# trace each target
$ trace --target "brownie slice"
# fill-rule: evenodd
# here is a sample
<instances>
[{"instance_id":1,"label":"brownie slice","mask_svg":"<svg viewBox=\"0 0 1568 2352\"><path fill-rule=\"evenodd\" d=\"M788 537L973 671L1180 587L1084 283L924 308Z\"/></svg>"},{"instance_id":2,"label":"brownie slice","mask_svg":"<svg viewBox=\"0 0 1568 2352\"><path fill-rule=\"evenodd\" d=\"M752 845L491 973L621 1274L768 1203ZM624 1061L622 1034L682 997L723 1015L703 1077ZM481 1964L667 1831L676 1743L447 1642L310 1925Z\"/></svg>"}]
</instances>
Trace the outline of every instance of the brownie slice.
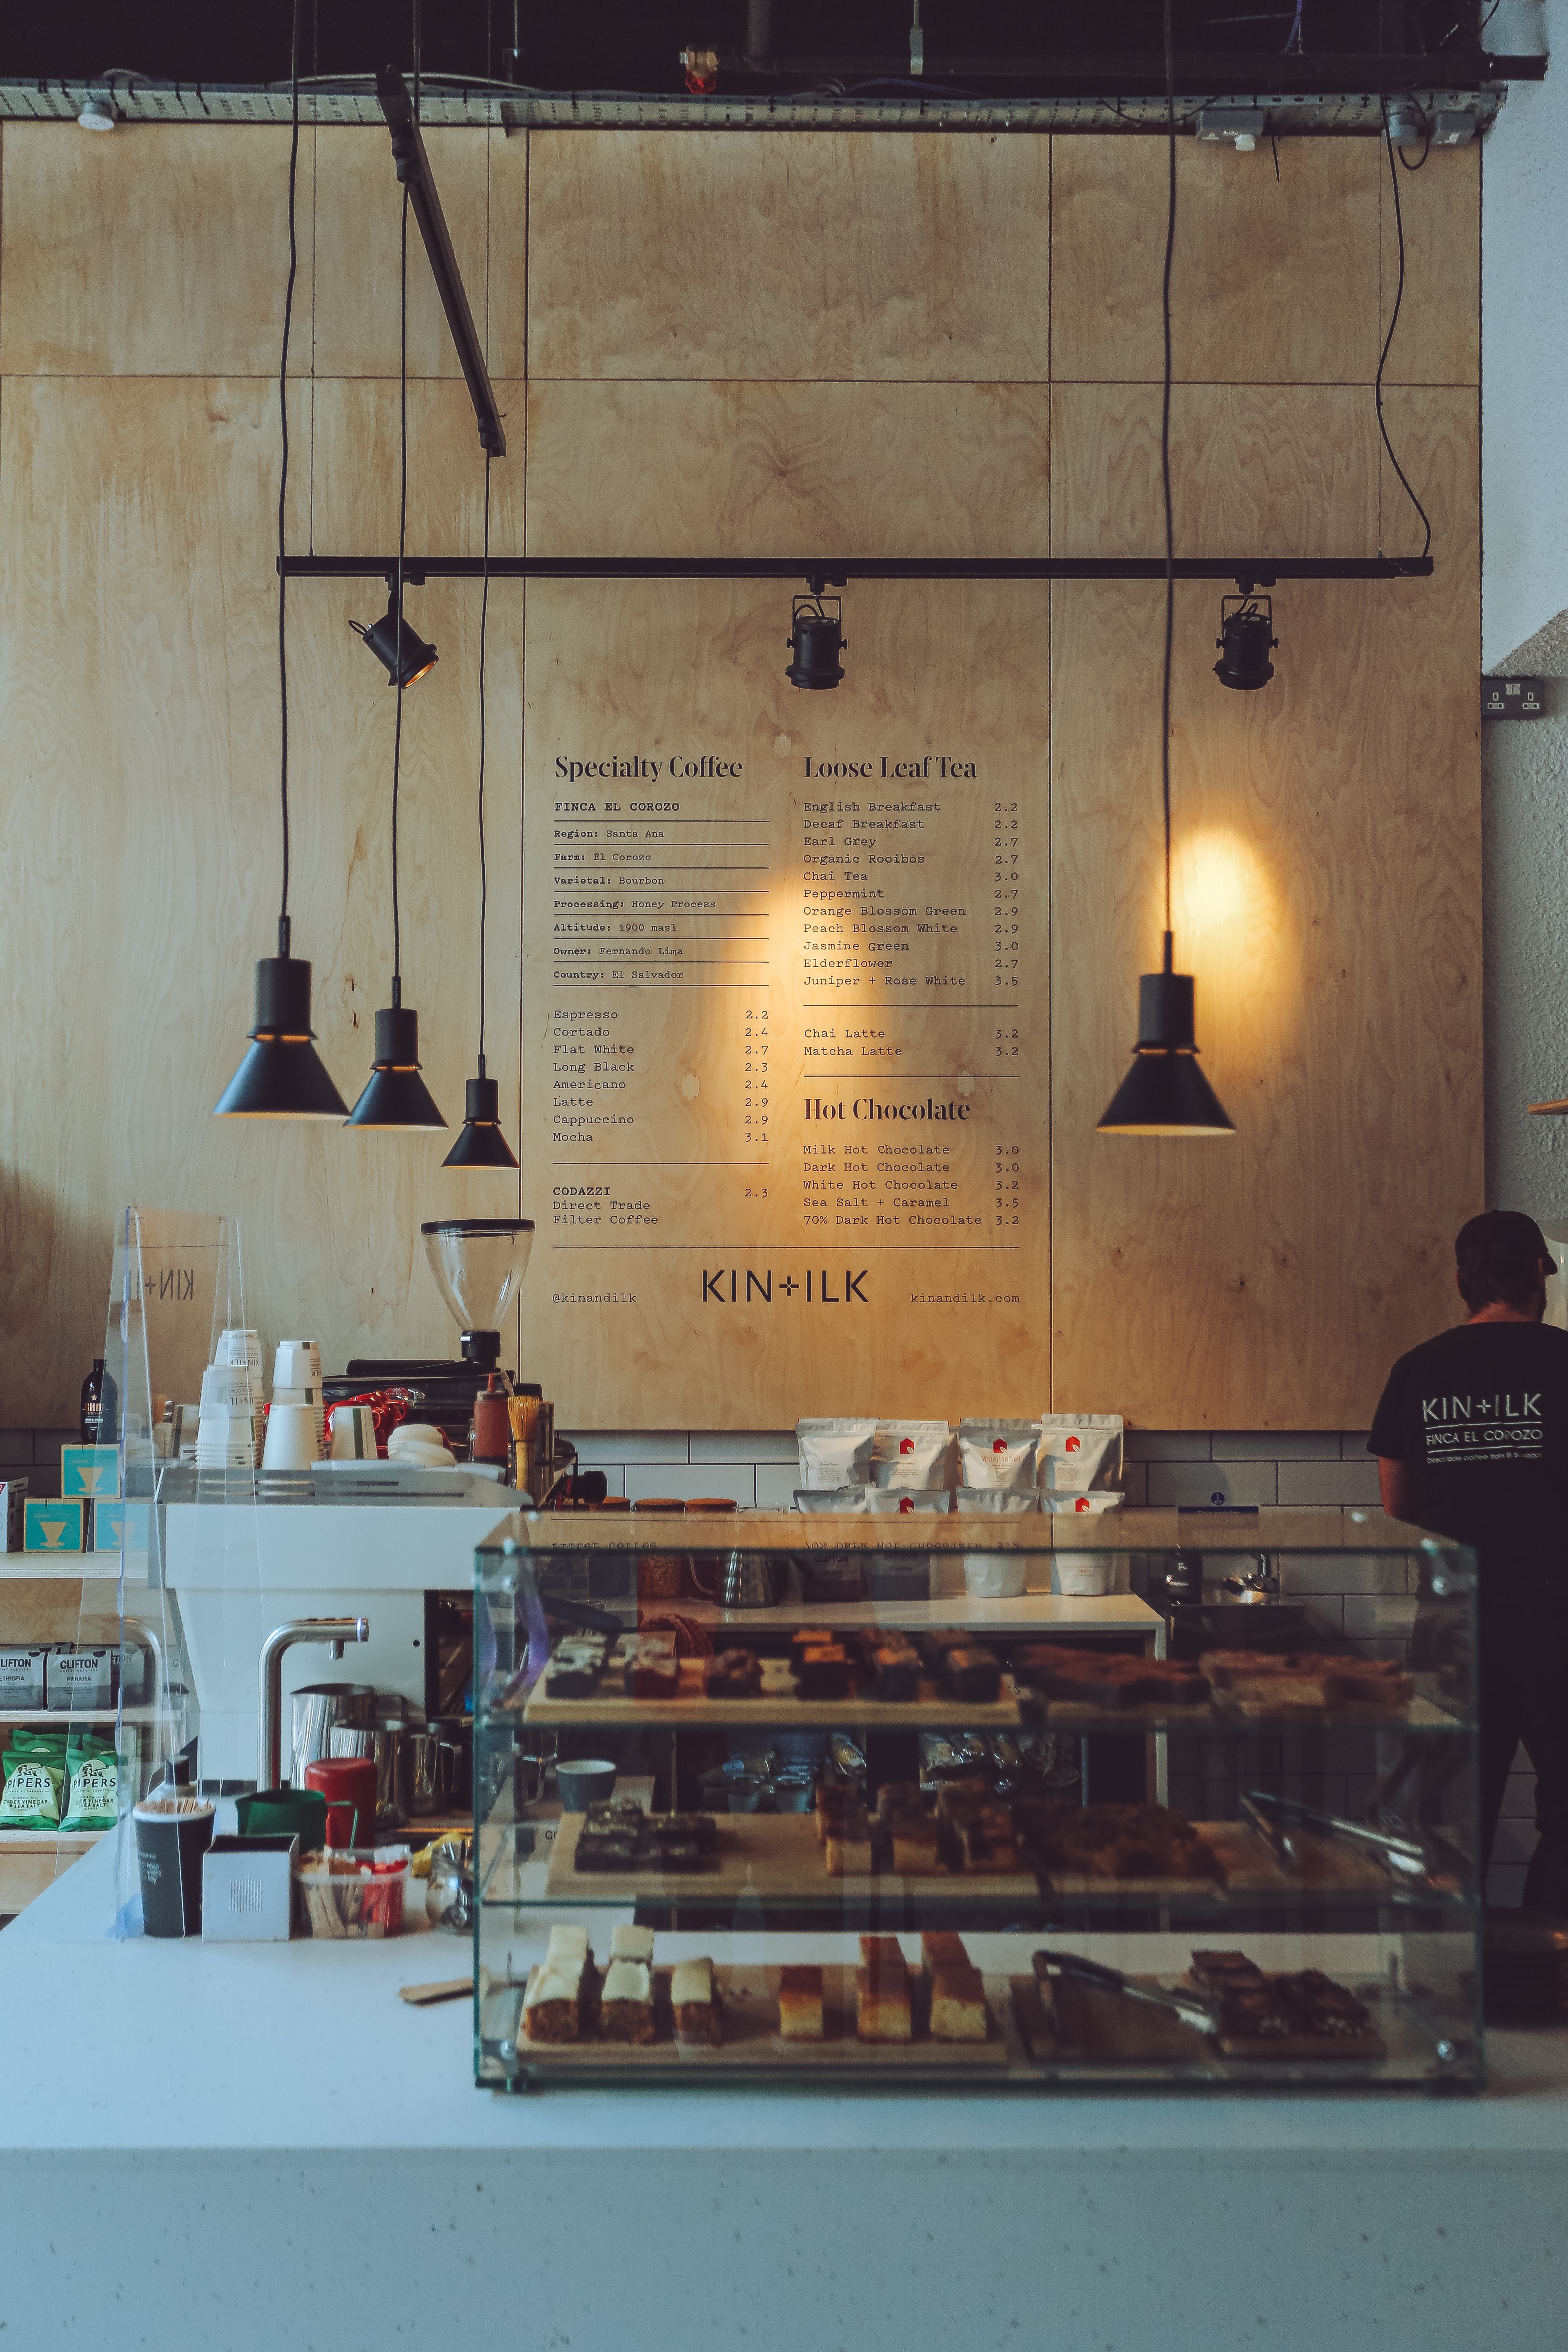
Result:
<instances>
[{"instance_id":1,"label":"brownie slice","mask_svg":"<svg viewBox=\"0 0 1568 2352\"><path fill-rule=\"evenodd\" d=\"M1000 1691L1000 1664L994 1652L979 1644L948 1649L943 1657L941 1672L943 1689L950 1697L965 1703L990 1704L996 1700Z\"/></svg>"},{"instance_id":2,"label":"brownie slice","mask_svg":"<svg viewBox=\"0 0 1568 2352\"><path fill-rule=\"evenodd\" d=\"M704 1662L704 1695L710 1698L749 1698L761 1695L762 1669L760 1658L749 1650L737 1648L721 1652Z\"/></svg>"}]
</instances>

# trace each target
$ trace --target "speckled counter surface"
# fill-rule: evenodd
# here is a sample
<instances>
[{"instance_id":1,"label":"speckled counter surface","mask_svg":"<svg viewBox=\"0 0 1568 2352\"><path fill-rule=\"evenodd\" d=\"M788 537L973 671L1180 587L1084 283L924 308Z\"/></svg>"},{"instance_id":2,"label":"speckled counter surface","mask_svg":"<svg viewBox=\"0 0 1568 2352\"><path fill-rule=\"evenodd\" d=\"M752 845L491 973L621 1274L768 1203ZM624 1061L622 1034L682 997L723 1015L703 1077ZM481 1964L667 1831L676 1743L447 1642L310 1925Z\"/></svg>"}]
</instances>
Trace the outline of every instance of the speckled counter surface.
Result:
<instances>
[{"instance_id":1,"label":"speckled counter surface","mask_svg":"<svg viewBox=\"0 0 1568 2352\"><path fill-rule=\"evenodd\" d=\"M379 1945L111 1943L111 1854L106 1843L0 1935L5 2062L0 2096L0 2315L7 2346L159 2347L162 2352L368 2352L390 2345L570 2347L572 2352L743 2346L747 2352L907 2352L924 2347L1131 2352L1173 2347L1453 2352L1560 2350L1568 2331L1568 2032L1490 2036L1491 2088L1484 2096L892 2095L593 2091L504 2097L472 2088L468 2003L417 2011L395 1999L398 1985L462 1972L467 1945L431 1934Z\"/></svg>"}]
</instances>

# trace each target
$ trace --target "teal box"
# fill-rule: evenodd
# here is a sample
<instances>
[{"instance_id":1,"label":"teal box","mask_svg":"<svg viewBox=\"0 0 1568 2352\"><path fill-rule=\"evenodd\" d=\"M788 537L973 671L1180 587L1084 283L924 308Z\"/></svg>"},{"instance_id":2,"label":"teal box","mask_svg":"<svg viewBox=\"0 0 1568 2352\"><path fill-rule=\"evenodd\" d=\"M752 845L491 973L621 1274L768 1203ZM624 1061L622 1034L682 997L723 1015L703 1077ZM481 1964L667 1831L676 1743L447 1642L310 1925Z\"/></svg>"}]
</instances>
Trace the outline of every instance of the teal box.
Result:
<instances>
[{"instance_id":1,"label":"teal box","mask_svg":"<svg viewBox=\"0 0 1568 2352\"><path fill-rule=\"evenodd\" d=\"M24 1507L24 1551L34 1553L79 1553L83 1550L87 1506L81 1499L27 1499Z\"/></svg>"},{"instance_id":2,"label":"teal box","mask_svg":"<svg viewBox=\"0 0 1568 2352\"><path fill-rule=\"evenodd\" d=\"M122 1545L131 1551L140 1553L146 1549L149 1529L147 1502L107 1499L95 1502L92 1512L92 1549L96 1552L118 1552Z\"/></svg>"},{"instance_id":3,"label":"teal box","mask_svg":"<svg viewBox=\"0 0 1568 2352\"><path fill-rule=\"evenodd\" d=\"M119 1449L111 1445L77 1444L61 1447L61 1486L63 1498L113 1498L119 1495Z\"/></svg>"}]
</instances>

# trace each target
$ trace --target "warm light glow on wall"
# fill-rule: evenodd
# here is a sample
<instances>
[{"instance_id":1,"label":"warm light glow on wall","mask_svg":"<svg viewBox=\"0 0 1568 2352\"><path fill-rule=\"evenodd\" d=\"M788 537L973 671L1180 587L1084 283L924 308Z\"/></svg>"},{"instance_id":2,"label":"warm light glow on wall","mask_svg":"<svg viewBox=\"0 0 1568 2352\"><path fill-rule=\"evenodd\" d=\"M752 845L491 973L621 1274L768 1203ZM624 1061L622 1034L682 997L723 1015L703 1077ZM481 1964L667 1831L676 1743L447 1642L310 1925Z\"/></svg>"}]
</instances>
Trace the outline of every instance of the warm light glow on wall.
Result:
<instances>
[{"instance_id":1,"label":"warm light glow on wall","mask_svg":"<svg viewBox=\"0 0 1568 2352\"><path fill-rule=\"evenodd\" d=\"M1265 850L1240 832L1219 825L1202 828L1175 844L1173 875L1174 924L1184 965L1199 979L1205 1045L1212 1076L1225 1067L1250 1066L1256 1055L1288 1051L1296 1031L1301 1003L1301 947L1297 916Z\"/></svg>"}]
</instances>

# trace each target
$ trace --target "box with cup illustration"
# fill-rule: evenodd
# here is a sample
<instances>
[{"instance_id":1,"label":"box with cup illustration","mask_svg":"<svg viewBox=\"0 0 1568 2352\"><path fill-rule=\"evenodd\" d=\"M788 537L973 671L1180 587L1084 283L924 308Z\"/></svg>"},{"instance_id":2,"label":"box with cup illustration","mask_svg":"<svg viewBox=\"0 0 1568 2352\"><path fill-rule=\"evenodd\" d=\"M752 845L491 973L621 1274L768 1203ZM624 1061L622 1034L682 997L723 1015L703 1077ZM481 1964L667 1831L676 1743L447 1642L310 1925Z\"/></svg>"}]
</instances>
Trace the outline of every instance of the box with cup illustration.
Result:
<instances>
[{"instance_id":1,"label":"box with cup illustration","mask_svg":"<svg viewBox=\"0 0 1568 2352\"><path fill-rule=\"evenodd\" d=\"M88 1505L84 1499L27 1498L24 1504L24 1550L28 1553L55 1554L80 1553L85 1547Z\"/></svg>"}]
</instances>

